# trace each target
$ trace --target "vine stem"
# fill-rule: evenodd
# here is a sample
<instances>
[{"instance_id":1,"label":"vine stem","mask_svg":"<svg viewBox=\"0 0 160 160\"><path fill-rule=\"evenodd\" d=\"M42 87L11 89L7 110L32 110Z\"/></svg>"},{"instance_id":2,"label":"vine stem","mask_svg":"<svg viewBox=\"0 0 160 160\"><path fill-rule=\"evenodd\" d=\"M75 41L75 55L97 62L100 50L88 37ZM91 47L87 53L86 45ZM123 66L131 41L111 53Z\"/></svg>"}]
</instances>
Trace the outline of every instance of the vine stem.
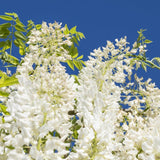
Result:
<instances>
[{"instance_id":1,"label":"vine stem","mask_svg":"<svg viewBox=\"0 0 160 160\"><path fill-rule=\"evenodd\" d=\"M150 64L152 68L156 68L160 70L160 67L159 67L155 64L148 60L145 60L146 63Z\"/></svg>"},{"instance_id":2,"label":"vine stem","mask_svg":"<svg viewBox=\"0 0 160 160\"><path fill-rule=\"evenodd\" d=\"M11 39L10 52L10 56L12 52L12 48L13 38L13 32L14 20L12 23L12 28L11 32L12 30L11 35Z\"/></svg>"}]
</instances>

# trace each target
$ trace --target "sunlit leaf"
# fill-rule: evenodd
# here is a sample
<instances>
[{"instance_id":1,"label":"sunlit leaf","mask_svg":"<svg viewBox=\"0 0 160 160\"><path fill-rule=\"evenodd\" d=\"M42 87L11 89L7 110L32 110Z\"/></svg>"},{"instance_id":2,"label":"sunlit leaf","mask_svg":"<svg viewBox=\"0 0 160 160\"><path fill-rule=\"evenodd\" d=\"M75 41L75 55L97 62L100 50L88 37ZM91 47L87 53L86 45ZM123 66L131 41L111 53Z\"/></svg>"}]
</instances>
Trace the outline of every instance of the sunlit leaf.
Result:
<instances>
[{"instance_id":1,"label":"sunlit leaf","mask_svg":"<svg viewBox=\"0 0 160 160\"><path fill-rule=\"evenodd\" d=\"M4 91L0 90L0 96L6 97L10 96L8 95L10 94Z\"/></svg>"},{"instance_id":2,"label":"sunlit leaf","mask_svg":"<svg viewBox=\"0 0 160 160\"><path fill-rule=\"evenodd\" d=\"M25 49L21 46L19 46L19 51L20 55L25 55Z\"/></svg>"},{"instance_id":3,"label":"sunlit leaf","mask_svg":"<svg viewBox=\"0 0 160 160\"><path fill-rule=\"evenodd\" d=\"M83 58L83 55L82 55L78 57L77 60L79 60Z\"/></svg>"},{"instance_id":4,"label":"sunlit leaf","mask_svg":"<svg viewBox=\"0 0 160 160\"><path fill-rule=\"evenodd\" d=\"M7 107L4 105L0 104L0 111L7 115L9 115L9 112L6 111Z\"/></svg>"},{"instance_id":5,"label":"sunlit leaf","mask_svg":"<svg viewBox=\"0 0 160 160\"><path fill-rule=\"evenodd\" d=\"M7 37L10 33L10 31L6 28L1 28L0 26L0 38L4 38L3 39L7 38Z\"/></svg>"},{"instance_id":6,"label":"sunlit leaf","mask_svg":"<svg viewBox=\"0 0 160 160\"><path fill-rule=\"evenodd\" d=\"M21 26L17 24L16 23L15 28L18 32L19 31L26 32L26 30Z\"/></svg>"},{"instance_id":7,"label":"sunlit leaf","mask_svg":"<svg viewBox=\"0 0 160 160\"><path fill-rule=\"evenodd\" d=\"M80 32L77 32L77 33L81 39L85 38L84 34Z\"/></svg>"},{"instance_id":8,"label":"sunlit leaf","mask_svg":"<svg viewBox=\"0 0 160 160\"><path fill-rule=\"evenodd\" d=\"M75 84L76 82L79 86L80 84L78 80L78 76L74 75L73 75L75 79Z\"/></svg>"},{"instance_id":9,"label":"sunlit leaf","mask_svg":"<svg viewBox=\"0 0 160 160\"><path fill-rule=\"evenodd\" d=\"M0 54L0 59L4 61L5 62L9 63L16 66L19 64L19 60L15 57L11 55L6 52L4 53L1 55Z\"/></svg>"},{"instance_id":10,"label":"sunlit leaf","mask_svg":"<svg viewBox=\"0 0 160 160\"><path fill-rule=\"evenodd\" d=\"M25 47L25 43L20 39L18 38L14 40L14 43L17 47L22 46L24 49Z\"/></svg>"},{"instance_id":11,"label":"sunlit leaf","mask_svg":"<svg viewBox=\"0 0 160 160\"><path fill-rule=\"evenodd\" d=\"M34 24L35 23L31 20L28 20L27 30L31 30L33 28Z\"/></svg>"},{"instance_id":12,"label":"sunlit leaf","mask_svg":"<svg viewBox=\"0 0 160 160\"><path fill-rule=\"evenodd\" d=\"M72 60L67 60L67 63L69 67L73 70L74 70L74 65Z\"/></svg>"},{"instance_id":13,"label":"sunlit leaf","mask_svg":"<svg viewBox=\"0 0 160 160\"><path fill-rule=\"evenodd\" d=\"M6 13L5 14L10 16L14 16L14 18L17 18L19 16L17 14L13 12L13 13L4 12Z\"/></svg>"},{"instance_id":14,"label":"sunlit leaf","mask_svg":"<svg viewBox=\"0 0 160 160\"><path fill-rule=\"evenodd\" d=\"M78 51L77 47L74 46L74 44L70 47L69 52L69 54L74 58L76 58L78 55Z\"/></svg>"},{"instance_id":15,"label":"sunlit leaf","mask_svg":"<svg viewBox=\"0 0 160 160\"><path fill-rule=\"evenodd\" d=\"M5 41L3 41L2 41L3 47L2 51L3 50L4 53L5 51L5 50L9 49L11 47L11 43L9 39ZM4 42L4 45L3 43Z\"/></svg>"},{"instance_id":16,"label":"sunlit leaf","mask_svg":"<svg viewBox=\"0 0 160 160\"><path fill-rule=\"evenodd\" d=\"M80 60L81 63L86 66L85 62L82 60Z\"/></svg>"},{"instance_id":17,"label":"sunlit leaf","mask_svg":"<svg viewBox=\"0 0 160 160\"><path fill-rule=\"evenodd\" d=\"M5 46L5 42L3 41L1 41L0 44L0 48L4 47Z\"/></svg>"},{"instance_id":18,"label":"sunlit leaf","mask_svg":"<svg viewBox=\"0 0 160 160\"><path fill-rule=\"evenodd\" d=\"M63 33L67 35L68 33L69 35L69 30L67 25L66 23L64 29L65 27L65 29Z\"/></svg>"},{"instance_id":19,"label":"sunlit leaf","mask_svg":"<svg viewBox=\"0 0 160 160\"><path fill-rule=\"evenodd\" d=\"M76 36L72 37L71 41L74 43L77 43L75 44L79 45L76 37L74 37Z\"/></svg>"},{"instance_id":20,"label":"sunlit leaf","mask_svg":"<svg viewBox=\"0 0 160 160\"><path fill-rule=\"evenodd\" d=\"M15 38L14 43L18 48L19 46L20 45L18 40L16 39Z\"/></svg>"},{"instance_id":21,"label":"sunlit leaf","mask_svg":"<svg viewBox=\"0 0 160 160\"><path fill-rule=\"evenodd\" d=\"M8 21L12 21L14 19L10 16L2 15L0 15L0 19L7 20Z\"/></svg>"},{"instance_id":22,"label":"sunlit leaf","mask_svg":"<svg viewBox=\"0 0 160 160\"><path fill-rule=\"evenodd\" d=\"M11 25L11 23L2 23L4 24L0 24L0 28L9 28Z\"/></svg>"},{"instance_id":23,"label":"sunlit leaf","mask_svg":"<svg viewBox=\"0 0 160 160\"><path fill-rule=\"evenodd\" d=\"M25 26L19 19L18 17L16 20L16 24L17 24L22 27L26 27Z\"/></svg>"},{"instance_id":24,"label":"sunlit leaf","mask_svg":"<svg viewBox=\"0 0 160 160\"><path fill-rule=\"evenodd\" d=\"M73 60L73 62L77 69L81 70L83 67L81 63L82 62L76 61L78 60Z\"/></svg>"},{"instance_id":25,"label":"sunlit leaf","mask_svg":"<svg viewBox=\"0 0 160 160\"><path fill-rule=\"evenodd\" d=\"M151 43L153 42L151 41L147 39L143 42L148 44Z\"/></svg>"},{"instance_id":26,"label":"sunlit leaf","mask_svg":"<svg viewBox=\"0 0 160 160\"><path fill-rule=\"evenodd\" d=\"M71 28L70 33L72 34L76 34L78 32L76 30L77 26L73 26L75 27Z\"/></svg>"},{"instance_id":27,"label":"sunlit leaf","mask_svg":"<svg viewBox=\"0 0 160 160\"><path fill-rule=\"evenodd\" d=\"M145 63L144 62L140 63L142 64L142 68L146 71L144 72L147 72L147 68Z\"/></svg>"},{"instance_id":28,"label":"sunlit leaf","mask_svg":"<svg viewBox=\"0 0 160 160\"><path fill-rule=\"evenodd\" d=\"M16 79L15 75L14 75L10 77L6 76L8 77L4 76L3 75L1 79L0 80L0 88L3 87L10 86L16 84L18 84L19 83L17 77Z\"/></svg>"},{"instance_id":29,"label":"sunlit leaf","mask_svg":"<svg viewBox=\"0 0 160 160\"><path fill-rule=\"evenodd\" d=\"M76 58L78 56L78 52L75 52L73 56L72 57L72 58Z\"/></svg>"},{"instance_id":30,"label":"sunlit leaf","mask_svg":"<svg viewBox=\"0 0 160 160\"><path fill-rule=\"evenodd\" d=\"M37 24L36 26L36 30L37 28L38 30L41 29L41 24Z\"/></svg>"},{"instance_id":31,"label":"sunlit leaf","mask_svg":"<svg viewBox=\"0 0 160 160\"><path fill-rule=\"evenodd\" d=\"M19 32L20 31L15 31L15 33L14 34L17 39L21 39L22 41L26 41L27 40L23 33Z\"/></svg>"}]
</instances>

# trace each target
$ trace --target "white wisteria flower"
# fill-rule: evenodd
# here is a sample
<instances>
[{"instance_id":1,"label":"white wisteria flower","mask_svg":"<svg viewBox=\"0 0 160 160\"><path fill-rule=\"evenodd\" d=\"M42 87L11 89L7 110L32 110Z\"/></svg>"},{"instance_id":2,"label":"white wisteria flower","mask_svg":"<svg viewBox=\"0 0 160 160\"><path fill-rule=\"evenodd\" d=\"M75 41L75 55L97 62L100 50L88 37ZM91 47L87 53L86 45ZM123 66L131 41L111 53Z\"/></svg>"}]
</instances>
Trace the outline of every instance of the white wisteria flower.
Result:
<instances>
[{"instance_id":1,"label":"white wisteria flower","mask_svg":"<svg viewBox=\"0 0 160 160\"><path fill-rule=\"evenodd\" d=\"M74 78L67 74L65 68L61 65L60 61L63 61L70 57L62 46L69 43L70 37L63 34L61 27L58 23L50 24L49 27L43 22L41 30L33 30L29 40L29 47L30 51L24 58L22 64L17 67L17 76L19 84L15 90L9 96L9 98L6 104L7 110L10 114L10 115L4 117L5 123L0 124L0 128L4 130L2 137L3 143L1 140L0 156L6 156L8 160L13 159L20 160L25 159L26 160L34 159L38 160L51 159L61 160L69 151L65 148L70 146L70 143L65 142L66 138L73 132L70 129L72 125L70 121L71 116L67 113L74 109L76 94L76 85L74 82Z\"/></svg>"}]
</instances>

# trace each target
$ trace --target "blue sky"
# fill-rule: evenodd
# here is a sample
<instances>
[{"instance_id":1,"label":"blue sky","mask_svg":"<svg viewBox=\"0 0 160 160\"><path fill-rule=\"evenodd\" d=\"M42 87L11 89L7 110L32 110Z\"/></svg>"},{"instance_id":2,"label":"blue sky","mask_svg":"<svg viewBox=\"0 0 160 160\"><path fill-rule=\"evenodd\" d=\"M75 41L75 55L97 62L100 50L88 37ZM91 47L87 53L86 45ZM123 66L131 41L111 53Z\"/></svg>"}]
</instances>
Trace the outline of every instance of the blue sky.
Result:
<instances>
[{"instance_id":1,"label":"blue sky","mask_svg":"<svg viewBox=\"0 0 160 160\"><path fill-rule=\"evenodd\" d=\"M85 60L90 52L94 49L106 45L106 40L109 40L113 42L115 38L120 38L126 36L129 42L133 43L136 39L138 35L136 32L142 28L147 30L145 34L147 38L153 41L153 43L148 45L147 57L151 59L151 58L160 56L160 19L159 21L160 13L160 1L158 0L98 0L39 0L29 0L25 1L19 0L6 0L1 2L1 6L0 15L4 14L4 12L16 12L24 23L27 24L27 20L31 19L37 24L43 21L50 22L58 21L56 22L62 22L63 25L68 24L69 28L70 28L76 25L77 26L77 30L83 32L86 38L80 41L79 52L84 55ZM160 88L160 81L159 83L160 74L160 70L154 69L148 69L148 72L141 71L140 74L145 75L145 77L151 77L156 83ZM0 23L4 22L0 20Z\"/></svg>"}]
</instances>

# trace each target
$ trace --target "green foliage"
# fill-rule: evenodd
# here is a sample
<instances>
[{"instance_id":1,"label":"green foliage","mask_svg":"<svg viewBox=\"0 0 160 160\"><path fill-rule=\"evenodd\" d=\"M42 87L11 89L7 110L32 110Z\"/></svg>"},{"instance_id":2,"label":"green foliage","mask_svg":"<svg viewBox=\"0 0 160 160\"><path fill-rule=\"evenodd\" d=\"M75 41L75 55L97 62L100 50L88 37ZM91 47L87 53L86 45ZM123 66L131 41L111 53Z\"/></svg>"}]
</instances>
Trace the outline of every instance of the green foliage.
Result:
<instances>
[{"instance_id":1,"label":"green foliage","mask_svg":"<svg viewBox=\"0 0 160 160\"><path fill-rule=\"evenodd\" d=\"M26 41L27 40L23 33L19 31L15 31L14 34L14 36L18 39L23 40L21 41Z\"/></svg>"},{"instance_id":2,"label":"green foliage","mask_svg":"<svg viewBox=\"0 0 160 160\"><path fill-rule=\"evenodd\" d=\"M5 92L0 90L0 96L7 97L9 96L9 93Z\"/></svg>"},{"instance_id":3,"label":"green foliage","mask_svg":"<svg viewBox=\"0 0 160 160\"><path fill-rule=\"evenodd\" d=\"M0 96L4 97L8 97L9 95L9 93L1 89L3 87L12 86L10 85L18 84L18 79L14 76L16 75L13 75L10 77L6 75L7 74L1 71L0 72ZM9 113L6 109L8 108L0 102L0 112L1 112L6 115L9 115ZM3 120L2 118L3 122L5 122L4 119Z\"/></svg>"},{"instance_id":4,"label":"green foliage","mask_svg":"<svg viewBox=\"0 0 160 160\"><path fill-rule=\"evenodd\" d=\"M78 132L77 131L82 127L77 123L77 119L76 116L74 116L71 121L73 125L72 126L71 128L70 128L73 133L72 136L74 139L78 139Z\"/></svg>"},{"instance_id":5,"label":"green foliage","mask_svg":"<svg viewBox=\"0 0 160 160\"><path fill-rule=\"evenodd\" d=\"M15 57L11 55L6 52L5 52L0 55L0 59L4 62L6 62L12 65L13 66L17 66L19 64L19 60Z\"/></svg>"},{"instance_id":6,"label":"green foliage","mask_svg":"<svg viewBox=\"0 0 160 160\"><path fill-rule=\"evenodd\" d=\"M16 79L15 75L10 76L12 77L7 76L4 72L0 71L0 78L1 76L0 83L0 88L3 87L10 86L16 84L18 84L19 83L17 77Z\"/></svg>"},{"instance_id":7,"label":"green foliage","mask_svg":"<svg viewBox=\"0 0 160 160\"><path fill-rule=\"evenodd\" d=\"M39 29L37 30L41 29L41 24L37 24L36 26L32 20L28 20L28 24L25 26L20 20L17 14L15 13L5 13L5 15L1 15L0 18L1 19L7 21L7 22L0 25L0 39L4 39L0 41L0 54L1 52L0 58L3 62L8 64L13 67L17 67L15 66L19 65L19 60L12 54L13 50L12 52L13 45L14 45L19 48L19 53L21 56L26 54L25 53L28 51L27 40L28 42L28 37L31 33L31 30L34 28ZM67 60L66 62L71 69L74 70L74 66L79 70L81 70L83 66L84 65L85 65L84 61L82 60L83 56L84 55L82 55L78 57L78 50L76 46L76 45L80 45L78 43L79 40L86 37L82 34L84 33L79 32L76 30L77 28L76 26L72 28L69 30L67 25L65 25L64 35L65 34L70 34L71 36L72 46L70 47L66 45L63 47L69 52L70 56L71 54L72 60Z\"/></svg>"},{"instance_id":8,"label":"green foliage","mask_svg":"<svg viewBox=\"0 0 160 160\"><path fill-rule=\"evenodd\" d=\"M151 67L152 68L156 68L160 70L160 58L158 57L153 58L151 61L147 59L146 54L144 51L143 53L137 54L139 55L131 54L126 54L127 57L132 57L134 58L132 62L133 65L134 63L134 61L140 61L141 63L142 68L146 71L147 71L147 66ZM136 46L133 47L133 49L138 49L140 46L145 47L145 45L150 44L148 43L152 43L152 41L148 39L147 40L143 33L143 32L147 30L141 29L138 32L139 35L136 42L137 43Z\"/></svg>"},{"instance_id":9,"label":"green foliage","mask_svg":"<svg viewBox=\"0 0 160 160\"><path fill-rule=\"evenodd\" d=\"M140 29L140 31L138 31L139 37L138 35L137 42L137 47L140 47L138 46L151 43L153 42L147 39L146 38L143 33L143 32L147 30L143 29Z\"/></svg>"},{"instance_id":10,"label":"green foliage","mask_svg":"<svg viewBox=\"0 0 160 160\"><path fill-rule=\"evenodd\" d=\"M4 20L11 21L14 19L10 16L2 15L0 15L0 18Z\"/></svg>"},{"instance_id":11,"label":"green foliage","mask_svg":"<svg viewBox=\"0 0 160 160\"><path fill-rule=\"evenodd\" d=\"M0 54L1 52L0 58L3 62L9 64L13 67L14 65L15 67L19 64L19 60L12 54L13 50L12 52L13 45L14 45L19 48L19 54L24 56L27 51L27 41L32 29L35 28L40 29L41 27L41 25L35 25L33 21L29 20L27 26L24 25L20 20L17 14L15 13L5 13L5 15L0 15L0 19L1 19L8 22L1 24L0 25Z\"/></svg>"},{"instance_id":12,"label":"green foliage","mask_svg":"<svg viewBox=\"0 0 160 160\"><path fill-rule=\"evenodd\" d=\"M69 30L68 26L66 24L65 27L64 34L70 34L71 36L72 45L70 47L66 45L62 46L69 52L70 56L71 54L72 60L68 60L66 61L69 67L73 70L74 70L74 66L79 70L80 70L84 67L82 66L86 64L85 63L83 60L81 60L83 57L83 55L82 55L78 57L79 53L78 52L78 48L75 46L80 44L77 42L81 40L80 39L84 38L86 37L82 34L84 33L78 32L77 32L76 28L77 28L76 26L72 28Z\"/></svg>"},{"instance_id":13,"label":"green foliage","mask_svg":"<svg viewBox=\"0 0 160 160\"><path fill-rule=\"evenodd\" d=\"M9 112L6 111L7 107L1 104L0 105L0 112L2 112L6 115L9 115Z\"/></svg>"},{"instance_id":14,"label":"green foliage","mask_svg":"<svg viewBox=\"0 0 160 160\"><path fill-rule=\"evenodd\" d=\"M73 70L74 70L74 64L72 60L68 60L66 61L69 67Z\"/></svg>"}]
</instances>

